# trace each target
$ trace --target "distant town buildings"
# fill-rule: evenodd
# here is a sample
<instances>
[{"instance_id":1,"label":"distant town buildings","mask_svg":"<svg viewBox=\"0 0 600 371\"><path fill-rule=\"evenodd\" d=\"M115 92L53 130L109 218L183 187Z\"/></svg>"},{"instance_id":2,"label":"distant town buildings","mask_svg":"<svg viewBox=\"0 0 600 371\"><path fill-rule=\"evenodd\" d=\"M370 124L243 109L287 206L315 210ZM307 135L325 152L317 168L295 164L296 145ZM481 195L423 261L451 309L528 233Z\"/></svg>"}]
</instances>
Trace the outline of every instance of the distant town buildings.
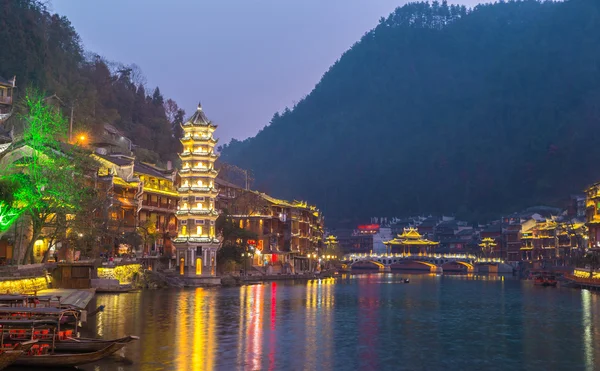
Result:
<instances>
[{"instance_id":1,"label":"distant town buildings","mask_svg":"<svg viewBox=\"0 0 600 371\"><path fill-rule=\"evenodd\" d=\"M314 206L309 205L305 202L281 200L259 192L245 189L223 180L216 179L219 189L218 206L219 210L228 212L230 217L240 227L256 234L257 238L249 243L254 252L253 256L253 265L265 268L268 273L272 274L297 272L310 269L312 263L324 250L323 240L324 234L323 217L318 209Z\"/></svg>"}]
</instances>

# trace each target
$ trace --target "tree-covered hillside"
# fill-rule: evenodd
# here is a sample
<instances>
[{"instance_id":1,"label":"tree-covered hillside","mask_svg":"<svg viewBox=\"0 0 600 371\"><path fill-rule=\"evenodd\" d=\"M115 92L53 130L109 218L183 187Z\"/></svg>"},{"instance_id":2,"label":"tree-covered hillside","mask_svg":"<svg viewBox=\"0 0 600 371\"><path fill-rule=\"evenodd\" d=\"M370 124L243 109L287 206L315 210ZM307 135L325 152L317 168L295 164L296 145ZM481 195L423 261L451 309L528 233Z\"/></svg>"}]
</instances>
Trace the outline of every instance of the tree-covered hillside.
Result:
<instances>
[{"instance_id":1,"label":"tree-covered hillside","mask_svg":"<svg viewBox=\"0 0 600 371\"><path fill-rule=\"evenodd\" d=\"M175 159L180 144L172 134L179 127L173 124L182 118L183 113L172 100L167 100L162 96L158 87L147 92L144 85L145 79L136 65L125 65L107 61L95 54L84 51L79 37L67 18L49 12L43 0L1 0L0 5L0 76L8 79L17 76L17 98L23 95L29 86L45 91L47 95L56 95L60 100L64 115L69 117L73 106L74 132L87 132L91 140L100 135L104 124L114 125L132 139L134 144L150 151L143 151L142 160L155 162Z\"/></svg>"},{"instance_id":2,"label":"tree-covered hillside","mask_svg":"<svg viewBox=\"0 0 600 371\"><path fill-rule=\"evenodd\" d=\"M223 149L222 160L254 170L257 184L279 196L303 198L316 203L331 217L337 220L431 212L455 213L472 218L494 215L541 203L556 203L600 177L600 0L571 0L563 2L544 2L529 0L482 5L470 10L441 3L412 3L397 9L344 54L324 75L311 93L290 110L275 115L270 124L255 136L242 142L233 141Z\"/></svg>"}]
</instances>

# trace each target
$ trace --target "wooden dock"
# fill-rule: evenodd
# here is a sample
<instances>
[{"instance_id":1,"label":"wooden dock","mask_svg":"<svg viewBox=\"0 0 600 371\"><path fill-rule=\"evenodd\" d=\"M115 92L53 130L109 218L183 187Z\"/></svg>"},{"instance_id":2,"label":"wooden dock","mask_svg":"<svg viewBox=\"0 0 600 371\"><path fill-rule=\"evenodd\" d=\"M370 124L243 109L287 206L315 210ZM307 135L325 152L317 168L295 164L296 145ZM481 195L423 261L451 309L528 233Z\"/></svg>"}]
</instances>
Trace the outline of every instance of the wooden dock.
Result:
<instances>
[{"instance_id":1,"label":"wooden dock","mask_svg":"<svg viewBox=\"0 0 600 371\"><path fill-rule=\"evenodd\" d=\"M91 300L95 295L95 289L47 289L36 292L39 296L52 296L56 297L60 296L60 303L63 305L70 305L80 309L85 309L88 305Z\"/></svg>"}]
</instances>

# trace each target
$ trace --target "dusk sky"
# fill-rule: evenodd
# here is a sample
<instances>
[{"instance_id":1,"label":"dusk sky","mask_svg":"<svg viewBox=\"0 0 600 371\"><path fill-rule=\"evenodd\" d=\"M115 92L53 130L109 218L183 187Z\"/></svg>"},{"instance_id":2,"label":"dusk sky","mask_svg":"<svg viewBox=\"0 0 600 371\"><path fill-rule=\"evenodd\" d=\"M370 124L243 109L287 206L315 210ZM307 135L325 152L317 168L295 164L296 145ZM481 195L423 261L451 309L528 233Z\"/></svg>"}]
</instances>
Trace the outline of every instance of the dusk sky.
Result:
<instances>
[{"instance_id":1,"label":"dusk sky","mask_svg":"<svg viewBox=\"0 0 600 371\"><path fill-rule=\"evenodd\" d=\"M366 32L376 26L380 17L385 17L397 7L408 2L401 0L156 0L106 0L99 2L72 0L52 0L51 10L68 17L81 37L85 48L110 60L140 66L147 79L147 87L152 89L158 85L165 98L172 98L190 115L200 100L207 116L219 126L216 136L220 138L220 144L227 143L231 138L244 139L255 134L269 122L274 113L290 106L309 93L327 70L344 52ZM453 2L471 6L478 4L477 0L464 0Z\"/></svg>"}]
</instances>

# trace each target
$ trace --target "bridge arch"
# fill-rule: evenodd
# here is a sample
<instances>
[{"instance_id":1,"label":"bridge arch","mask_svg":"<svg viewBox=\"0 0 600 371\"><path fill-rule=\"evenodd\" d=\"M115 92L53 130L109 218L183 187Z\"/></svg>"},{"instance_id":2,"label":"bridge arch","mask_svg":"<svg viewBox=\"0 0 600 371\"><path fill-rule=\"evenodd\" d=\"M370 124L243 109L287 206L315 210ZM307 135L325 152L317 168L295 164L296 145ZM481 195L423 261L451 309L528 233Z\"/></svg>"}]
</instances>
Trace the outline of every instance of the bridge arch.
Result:
<instances>
[{"instance_id":1,"label":"bridge arch","mask_svg":"<svg viewBox=\"0 0 600 371\"><path fill-rule=\"evenodd\" d=\"M452 264L455 264L463 266L467 268L467 272L474 272L474 265L468 262L460 260L450 260L441 265L444 270L450 270L450 267L444 268L444 266Z\"/></svg>"},{"instance_id":2,"label":"bridge arch","mask_svg":"<svg viewBox=\"0 0 600 371\"><path fill-rule=\"evenodd\" d=\"M400 260L392 266L392 269L397 268L395 269L418 270L422 270L418 268L413 264L424 266L428 268L429 272L439 272L440 268L436 264L423 260L412 259L408 260ZM409 266L414 265L411 267Z\"/></svg>"},{"instance_id":3,"label":"bridge arch","mask_svg":"<svg viewBox=\"0 0 600 371\"><path fill-rule=\"evenodd\" d=\"M378 261L372 259L366 260L368 259L363 260L359 260L361 259L353 261L350 265L350 267L357 263L370 263L376 265L378 268L383 269L385 268L385 265Z\"/></svg>"}]
</instances>

